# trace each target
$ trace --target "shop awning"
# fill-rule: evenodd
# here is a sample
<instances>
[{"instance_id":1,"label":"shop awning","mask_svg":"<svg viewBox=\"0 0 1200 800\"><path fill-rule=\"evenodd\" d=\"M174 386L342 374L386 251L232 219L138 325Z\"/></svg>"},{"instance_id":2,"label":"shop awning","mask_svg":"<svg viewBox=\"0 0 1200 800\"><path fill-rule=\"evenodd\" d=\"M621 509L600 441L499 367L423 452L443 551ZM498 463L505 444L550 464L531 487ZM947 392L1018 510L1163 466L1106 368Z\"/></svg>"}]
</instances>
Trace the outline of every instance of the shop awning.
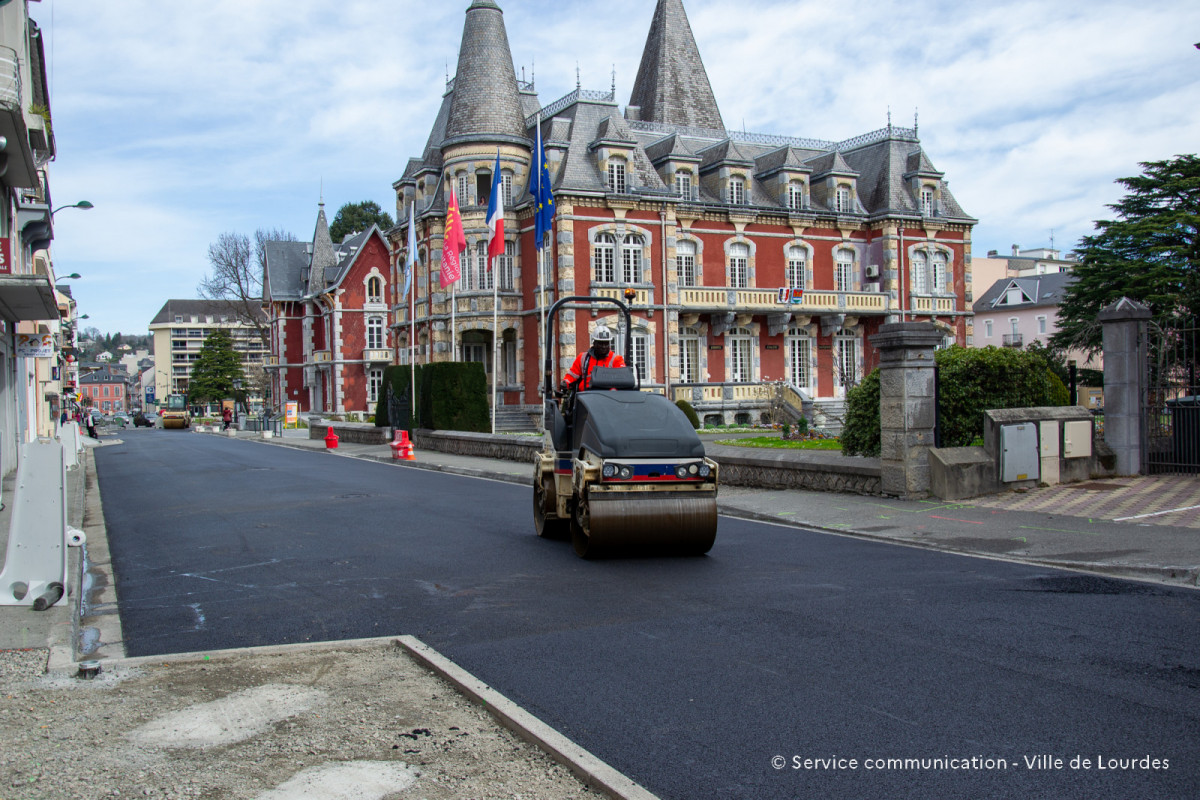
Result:
<instances>
[{"instance_id":1,"label":"shop awning","mask_svg":"<svg viewBox=\"0 0 1200 800\"><path fill-rule=\"evenodd\" d=\"M54 290L47 275L23 275L0 275L0 317L8 321L54 320L60 318Z\"/></svg>"}]
</instances>

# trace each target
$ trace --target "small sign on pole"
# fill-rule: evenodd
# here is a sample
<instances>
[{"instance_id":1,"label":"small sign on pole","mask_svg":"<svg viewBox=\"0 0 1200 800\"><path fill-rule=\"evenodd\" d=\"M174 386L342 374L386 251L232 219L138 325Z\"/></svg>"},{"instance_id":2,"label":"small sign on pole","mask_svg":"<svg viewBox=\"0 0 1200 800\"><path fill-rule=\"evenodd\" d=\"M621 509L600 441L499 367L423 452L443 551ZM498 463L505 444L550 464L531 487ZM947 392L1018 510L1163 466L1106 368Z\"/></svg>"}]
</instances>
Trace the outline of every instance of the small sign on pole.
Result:
<instances>
[{"instance_id":1,"label":"small sign on pole","mask_svg":"<svg viewBox=\"0 0 1200 800\"><path fill-rule=\"evenodd\" d=\"M796 304L801 304L803 301L803 288L783 287L778 289L777 298L778 303L787 305Z\"/></svg>"}]
</instances>

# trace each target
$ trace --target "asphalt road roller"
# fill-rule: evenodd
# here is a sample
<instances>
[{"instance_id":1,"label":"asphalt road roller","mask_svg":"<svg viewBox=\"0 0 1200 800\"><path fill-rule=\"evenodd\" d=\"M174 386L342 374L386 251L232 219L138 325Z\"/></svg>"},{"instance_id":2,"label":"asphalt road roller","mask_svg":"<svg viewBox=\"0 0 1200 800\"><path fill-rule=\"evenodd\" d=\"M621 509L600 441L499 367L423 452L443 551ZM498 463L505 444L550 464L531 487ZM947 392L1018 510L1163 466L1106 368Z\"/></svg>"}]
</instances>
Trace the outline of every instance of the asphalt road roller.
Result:
<instances>
[{"instance_id":1,"label":"asphalt road roller","mask_svg":"<svg viewBox=\"0 0 1200 800\"><path fill-rule=\"evenodd\" d=\"M572 540L576 554L583 558L641 555L703 555L714 545L717 527L718 464L705 456L704 447L685 414L665 395L641 390L640 379L633 367L593 367L590 382L581 389L578 382L562 390L555 381L553 332L561 309L615 305L624 318L624 352L630 354L632 341L629 308L617 299L593 296L572 296L559 299L547 312L545 374L543 393L545 441L535 467L533 486L534 521L539 537Z\"/></svg>"}]
</instances>

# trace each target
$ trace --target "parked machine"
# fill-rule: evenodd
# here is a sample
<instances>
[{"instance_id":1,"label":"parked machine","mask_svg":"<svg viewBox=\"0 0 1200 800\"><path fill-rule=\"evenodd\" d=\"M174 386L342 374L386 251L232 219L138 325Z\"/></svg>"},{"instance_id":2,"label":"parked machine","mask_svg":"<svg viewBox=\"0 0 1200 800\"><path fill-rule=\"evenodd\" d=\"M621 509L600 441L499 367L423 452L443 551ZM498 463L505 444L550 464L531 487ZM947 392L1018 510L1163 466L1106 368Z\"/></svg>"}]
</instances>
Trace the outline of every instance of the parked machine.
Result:
<instances>
[{"instance_id":1,"label":"parked machine","mask_svg":"<svg viewBox=\"0 0 1200 800\"><path fill-rule=\"evenodd\" d=\"M533 496L535 528L540 537L572 539L575 551L582 558L632 554L706 554L714 544L717 526L717 463L705 457L703 445L685 414L667 396L640 391L640 381L633 368L594 368L590 386L580 392L577 384L559 391L553 366L554 336L558 314L563 308L614 304L624 317L625 353L633 352L629 308L612 298L572 296L560 299L548 310L545 335L546 348L543 399L546 444L535 466Z\"/></svg>"},{"instance_id":2,"label":"parked machine","mask_svg":"<svg viewBox=\"0 0 1200 800\"><path fill-rule=\"evenodd\" d=\"M161 416L164 428L189 428L191 419L187 405L185 396L181 394L173 394L168 396L167 401L161 412Z\"/></svg>"}]
</instances>

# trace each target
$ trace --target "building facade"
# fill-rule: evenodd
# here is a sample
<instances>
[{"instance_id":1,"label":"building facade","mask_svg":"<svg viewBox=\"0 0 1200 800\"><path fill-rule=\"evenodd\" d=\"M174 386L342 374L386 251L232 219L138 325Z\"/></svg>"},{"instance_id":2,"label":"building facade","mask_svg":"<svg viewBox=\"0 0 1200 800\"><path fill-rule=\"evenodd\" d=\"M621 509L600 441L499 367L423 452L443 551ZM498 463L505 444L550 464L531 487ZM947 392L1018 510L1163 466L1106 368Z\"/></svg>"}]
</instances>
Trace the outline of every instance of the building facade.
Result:
<instances>
[{"instance_id":1,"label":"building facade","mask_svg":"<svg viewBox=\"0 0 1200 800\"><path fill-rule=\"evenodd\" d=\"M17 465L17 447L38 437L52 436L57 432L58 413L63 401L63 327L50 252L53 235L53 207L50 199L48 166L55 156L43 39L39 26L30 18L28 0L0 3L0 468L7 474Z\"/></svg>"},{"instance_id":2,"label":"building facade","mask_svg":"<svg viewBox=\"0 0 1200 800\"><path fill-rule=\"evenodd\" d=\"M79 380L79 392L84 406L89 405L96 412L106 414L130 411L128 389L129 376L123 368L107 365L93 364L94 369L86 369Z\"/></svg>"},{"instance_id":3,"label":"building facade","mask_svg":"<svg viewBox=\"0 0 1200 800\"><path fill-rule=\"evenodd\" d=\"M240 354L246 379L247 402L254 403L260 401L265 385L264 363L267 350L258 329L231 312L228 304L220 301L196 299L174 299L166 302L149 325L153 347L153 395L157 404L162 406L170 394L187 394L193 365L197 359L208 335L215 330L222 329L230 334L235 350Z\"/></svg>"},{"instance_id":4,"label":"building facade","mask_svg":"<svg viewBox=\"0 0 1200 800\"><path fill-rule=\"evenodd\" d=\"M386 239L377 227L347 236L338 246L332 243L322 202L311 242L272 241L264 246L263 308L270 325L270 353L266 366L273 407L279 407L286 401L298 402L301 413L373 414L382 384L384 370L394 359L388 322L391 257Z\"/></svg>"},{"instance_id":5,"label":"building facade","mask_svg":"<svg viewBox=\"0 0 1200 800\"><path fill-rule=\"evenodd\" d=\"M538 408L542 371L541 308L566 295L632 296L632 352L623 354L638 370L643 386L692 403L707 423L758 422L782 386L804 400L819 422L835 425L847 390L879 361L869 337L888 321L933 321L944 329L947 341L965 344L970 332L969 281L973 224L920 144L917 128L886 127L842 142L728 131L724 125L681 0L658 0L629 103L622 109L611 91L576 91L543 105L532 84L516 80L501 9L493 0L476 0L468 7L456 73L448 84L425 149L394 184L399 224L389 232L393 252L392 287L402 286L410 202L416 205L417 264L412 297L391 296L398 361L482 360L503 405ZM558 213L540 264L534 237L528 179L536 130L541 129ZM600 323L621 328L611 305L573 309L562 317L554 360L561 375ZM438 280L450 188L458 197L468 244L461 281L444 290ZM506 253L489 269L485 215L498 151L505 201ZM498 375L492 367L493 346L499 350Z\"/></svg>"}]
</instances>

